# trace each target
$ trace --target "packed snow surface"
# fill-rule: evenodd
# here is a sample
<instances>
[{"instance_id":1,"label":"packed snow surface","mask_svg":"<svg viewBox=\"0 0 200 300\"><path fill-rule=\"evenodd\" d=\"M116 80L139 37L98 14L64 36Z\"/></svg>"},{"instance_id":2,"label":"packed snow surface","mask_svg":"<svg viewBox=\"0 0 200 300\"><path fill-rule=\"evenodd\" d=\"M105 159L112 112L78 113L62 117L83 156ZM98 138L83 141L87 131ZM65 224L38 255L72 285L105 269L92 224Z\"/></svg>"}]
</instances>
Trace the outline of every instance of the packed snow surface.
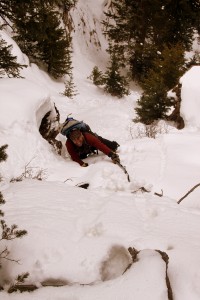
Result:
<instances>
[{"instance_id":1,"label":"packed snow surface","mask_svg":"<svg viewBox=\"0 0 200 300\"><path fill-rule=\"evenodd\" d=\"M88 78L95 64L102 63L103 49L98 56L92 48L88 49L93 56L86 55L86 46L80 47L80 32L76 31L79 38L74 40L75 53L73 58L74 70L74 79L79 93L73 100L61 95L64 90L64 83L52 80L46 73L33 64L29 64L28 59L6 33L2 31L3 37L13 43L13 53L18 56L18 61L29 66L22 70L23 79L11 79L5 78L0 80L1 97L0 102L0 145L8 144L7 153L9 158L1 164L1 173L3 180L0 187L6 202L1 208L5 214L4 218L8 225L17 224L20 229L26 229L29 233L21 239L7 242L0 241L0 250L6 244L10 252L10 257L19 261L19 263L3 260L0 272L0 283L5 290L0 292L0 297L4 300L31 300L35 299L62 300L120 300L124 299L151 300L168 300L165 276L166 266L157 250L166 252L169 257L168 274L175 300L200 300L200 259L199 255L200 245L199 229L200 225L200 188L198 187L178 204L177 202L193 187L199 183L200 153L199 115L200 109L200 67L194 67L181 78L182 88L182 98L181 113L187 127L180 131L171 126L161 122L162 131L155 139L144 137L141 127L133 123L136 101L140 95L140 89L135 87L129 96L119 99L111 97L101 89L94 86ZM44 115L50 110L54 110L54 102L60 113L62 123L70 112L73 117L86 122L96 132L107 139L116 140L120 145L118 152L122 165L126 167L131 180L129 182L125 173L101 152L86 159L89 164L88 168L82 168L70 159L65 146L66 138L58 134L57 139L63 142L62 156L58 155L53 148L39 133L39 126ZM36 285L39 289L30 293L26 292L9 294L5 291L9 282L22 272L30 272L26 283ZM133 247L140 251L137 262L130 266L131 260L128 247ZM19 182L15 179L26 173L28 167L31 176ZM44 176L42 182L32 178L40 170ZM77 186L83 183L90 183L87 191ZM64 287L41 287L46 283L51 285L62 284ZM105 1L98 1L96 15ZM139 189L143 185L150 193L144 193ZM83 1L79 1L79 13L83 7ZM93 1L86 1L92 10ZM98 35L100 40L103 48L103 37ZM94 26L90 18L90 26ZM77 19L74 24L78 26Z\"/></svg>"}]
</instances>

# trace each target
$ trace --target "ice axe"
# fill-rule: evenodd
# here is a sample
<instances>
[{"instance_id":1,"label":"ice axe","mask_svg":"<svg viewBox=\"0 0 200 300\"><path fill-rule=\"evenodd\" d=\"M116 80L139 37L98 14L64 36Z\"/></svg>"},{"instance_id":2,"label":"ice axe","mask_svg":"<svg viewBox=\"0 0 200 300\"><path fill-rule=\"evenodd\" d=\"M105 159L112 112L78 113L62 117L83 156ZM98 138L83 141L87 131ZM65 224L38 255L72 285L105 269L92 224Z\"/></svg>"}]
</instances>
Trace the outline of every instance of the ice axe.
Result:
<instances>
[{"instance_id":1,"label":"ice axe","mask_svg":"<svg viewBox=\"0 0 200 300\"><path fill-rule=\"evenodd\" d=\"M116 164L122 169L127 176L128 181L130 182L130 177L125 167L126 166L121 165L121 163L117 162ZM139 191L145 192L149 193L151 191L149 190L148 190L144 187L142 186L140 187L130 193L135 193Z\"/></svg>"},{"instance_id":2,"label":"ice axe","mask_svg":"<svg viewBox=\"0 0 200 300\"><path fill-rule=\"evenodd\" d=\"M130 177L125 167L125 165L124 167L121 163L117 162L116 164L122 169L127 176L128 181L130 182Z\"/></svg>"}]
</instances>

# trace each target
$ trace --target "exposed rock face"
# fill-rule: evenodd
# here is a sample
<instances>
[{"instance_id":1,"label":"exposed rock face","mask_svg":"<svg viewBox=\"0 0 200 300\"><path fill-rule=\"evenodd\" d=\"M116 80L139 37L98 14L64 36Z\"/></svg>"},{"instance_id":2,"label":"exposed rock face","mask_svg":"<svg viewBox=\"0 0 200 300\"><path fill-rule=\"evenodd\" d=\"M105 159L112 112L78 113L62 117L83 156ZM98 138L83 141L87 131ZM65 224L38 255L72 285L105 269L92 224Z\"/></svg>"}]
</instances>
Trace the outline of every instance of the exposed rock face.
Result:
<instances>
[{"instance_id":1,"label":"exposed rock face","mask_svg":"<svg viewBox=\"0 0 200 300\"><path fill-rule=\"evenodd\" d=\"M182 129L186 126L185 125L183 118L180 116L181 98L181 89L182 85L179 83L178 85L173 88L172 93L173 91L176 95L176 99L174 99L175 106L174 110L168 118L169 121L174 121L176 123L177 127L177 129Z\"/></svg>"},{"instance_id":2,"label":"exposed rock face","mask_svg":"<svg viewBox=\"0 0 200 300\"><path fill-rule=\"evenodd\" d=\"M59 112L55 106L56 105L54 105L56 114L56 117L52 117L52 111L47 112L43 118L41 122L41 124L39 130L40 133L43 137L45 139L53 146L56 152L60 155L61 155L62 146L62 142L57 140L56 141L56 137L59 133L59 124L60 116Z\"/></svg>"},{"instance_id":3,"label":"exposed rock face","mask_svg":"<svg viewBox=\"0 0 200 300\"><path fill-rule=\"evenodd\" d=\"M115 245L110 250L107 257L106 258L102 263L100 271L102 281L105 281L113 279L118 277L122 275L128 268L131 264L131 257L129 253L125 247L121 246Z\"/></svg>"}]
</instances>

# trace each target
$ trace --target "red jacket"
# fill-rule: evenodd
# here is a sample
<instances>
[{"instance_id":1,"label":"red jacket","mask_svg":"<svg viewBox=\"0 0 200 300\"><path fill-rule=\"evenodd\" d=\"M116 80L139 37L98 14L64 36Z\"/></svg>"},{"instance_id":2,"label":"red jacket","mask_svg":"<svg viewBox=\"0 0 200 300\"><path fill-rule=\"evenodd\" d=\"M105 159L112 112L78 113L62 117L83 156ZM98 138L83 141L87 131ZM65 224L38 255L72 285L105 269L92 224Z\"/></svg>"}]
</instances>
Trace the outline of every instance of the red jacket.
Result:
<instances>
[{"instance_id":1,"label":"red jacket","mask_svg":"<svg viewBox=\"0 0 200 300\"><path fill-rule=\"evenodd\" d=\"M85 140L85 141L88 145L93 147L101 151L106 155L113 151L104 144L94 135L90 133L86 132L83 133ZM73 143L70 139L67 139L66 144L67 149L73 161L75 161L81 165L85 163L80 159L78 152L78 147L75 145Z\"/></svg>"}]
</instances>

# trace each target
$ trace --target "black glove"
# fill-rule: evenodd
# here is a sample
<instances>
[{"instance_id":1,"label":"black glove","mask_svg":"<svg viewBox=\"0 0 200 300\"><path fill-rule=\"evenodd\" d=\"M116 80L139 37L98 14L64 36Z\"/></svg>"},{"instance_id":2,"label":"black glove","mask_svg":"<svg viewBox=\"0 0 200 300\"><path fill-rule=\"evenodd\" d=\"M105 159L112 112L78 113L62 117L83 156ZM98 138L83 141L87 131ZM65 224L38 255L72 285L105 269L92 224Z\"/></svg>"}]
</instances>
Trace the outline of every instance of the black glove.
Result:
<instances>
[{"instance_id":1,"label":"black glove","mask_svg":"<svg viewBox=\"0 0 200 300\"><path fill-rule=\"evenodd\" d=\"M88 165L88 163L84 163L80 166L83 167L87 167Z\"/></svg>"},{"instance_id":2,"label":"black glove","mask_svg":"<svg viewBox=\"0 0 200 300\"><path fill-rule=\"evenodd\" d=\"M116 163L114 164L119 163L120 163L120 160L119 155L114 152L111 152L107 155L112 159L113 163Z\"/></svg>"}]
</instances>

